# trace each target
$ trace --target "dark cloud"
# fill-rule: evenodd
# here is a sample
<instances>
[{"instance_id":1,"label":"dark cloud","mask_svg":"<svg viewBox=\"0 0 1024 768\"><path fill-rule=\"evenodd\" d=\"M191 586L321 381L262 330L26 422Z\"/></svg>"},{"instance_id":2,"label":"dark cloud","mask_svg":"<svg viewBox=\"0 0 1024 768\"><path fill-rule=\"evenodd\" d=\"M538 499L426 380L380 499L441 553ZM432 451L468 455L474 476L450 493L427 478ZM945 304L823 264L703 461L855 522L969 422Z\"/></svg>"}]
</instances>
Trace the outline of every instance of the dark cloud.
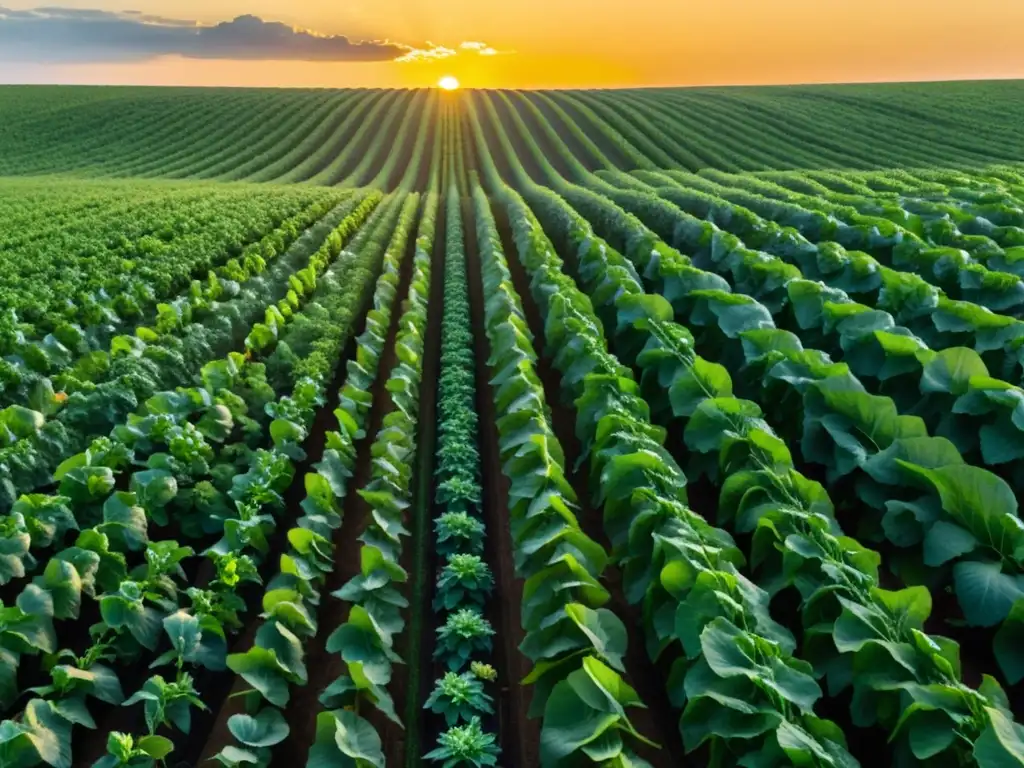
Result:
<instances>
[{"instance_id":1,"label":"dark cloud","mask_svg":"<svg viewBox=\"0 0 1024 768\"><path fill-rule=\"evenodd\" d=\"M49 7L17 12L0 6L0 60L30 62L91 62L143 60L163 55L179 55L187 58L320 61L389 61L407 55L412 48L388 41L354 41L342 35L326 36L248 15L208 27L193 21L166 18L133 11L120 13L98 10Z\"/></svg>"}]
</instances>

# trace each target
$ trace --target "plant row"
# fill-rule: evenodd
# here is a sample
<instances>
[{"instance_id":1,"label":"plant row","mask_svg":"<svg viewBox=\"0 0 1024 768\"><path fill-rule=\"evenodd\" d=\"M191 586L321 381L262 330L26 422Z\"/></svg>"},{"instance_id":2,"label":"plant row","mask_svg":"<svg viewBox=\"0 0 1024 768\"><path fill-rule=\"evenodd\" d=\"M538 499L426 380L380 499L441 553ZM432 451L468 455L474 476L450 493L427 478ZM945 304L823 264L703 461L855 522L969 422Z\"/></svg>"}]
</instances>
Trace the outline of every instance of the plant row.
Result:
<instances>
[{"instance_id":1,"label":"plant row","mask_svg":"<svg viewBox=\"0 0 1024 768\"><path fill-rule=\"evenodd\" d=\"M727 368L696 356L694 336L672 321L673 311L662 297L643 294L638 274L680 274L664 248L638 247L649 261L632 265L595 237L588 224L551 193L537 191L537 205L546 208L544 220L565 222L552 228L568 237L567 247L576 249L580 273L599 309L605 304L608 322L618 329L616 346L629 351L643 373L642 384L660 419L679 419L685 426L686 445L693 453L718 459L703 466L720 489L719 518L740 533L753 535L750 556L762 582L774 593L791 585L801 593L804 653L819 675L825 675L833 694L852 684L854 691L854 722L861 727L878 723L898 741L898 760L931 759L947 750L992 766L1016 752L1019 735L1005 696L995 681L987 677L978 693L959 682L959 657L954 642L922 632L932 602L923 586L893 592L881 589L878 580L879 556L841 533L825 489L797 473L785 443L770 430L757 403L732 397L733 386ZM707 310L719 291L697 289L693 320L725 330L733 319ZM941 704L930 697L940 689L951 697ZM942 723L940 736L932 731L937 718ZM631 344L630 330L643 332Z\"/></svg>"},{"instance_id":2,"label":"plant row","mask_svg":"<svg viewBox=\"0 0 1024 768\"><path fill-rule=\"evenodd\" d=\"M484 556L486 529L483 521L481 472L475 392L475 368L461 207L458 192L453 181L446 196L446 236L441 354L437 412L438 434L436 453L434 509L435 549L438 559L432 602L436 639L434 655L439 674L424 705L438 723L437 747L426 754L424 759L447 765L495 766L500 753L493 727L493 704L497 673L489 663L491 656L489 626L485 617L496 580Z\"/></svg>"},{"instance_id":3,"label":"plant row","mask_svg":"<svg viewBox=\"0 0 1024 768\"><path fill-rule=\"evenodd\" d=\"M134 323L187 287L192 277L229 264L237 267L246 257L266 255L292 228L301 231L341 200L339 193L295 190L262 191L127 183L109 184L61 182L50 188L23 182L5 185L0 207L12 228L3 243L4 290L0 294L5 310L4 332L0 338L0 357L25 358L25 365L40 366L58 353L52 349L75 329L99 337L127 323ZM70 222L53 221L67 205L77 214ZM80 196L91 203L76 210L74 201Z\"/></svg>"},{"instance_id":4,"label":"plant row","mask_svg":"<svg viewBox=\"0 0 1024 768\"><path fill-rule=\"evenodd\" d=\"M969 349L948 348L936 353L884 311L853 303L842 290L806 280L800 270L764 253L748 249L734 236L724 235L709 224L686 240L697 260L717 271L728 271L739 294L704 291L705 310L678 296L679 285L669 287L677 311L706 312L691 322L706 325L709 311L728 326L724 339L716 332L703 343L727 352L747 367L744 376L750 392L760 391L773 424L787 424L787 437L801 442L805 459L826 465L832 480L853 476L858 500L874 512L859 517L858 536L871 541L885 540L900 549L899 570L905 580L942 587L951 582L966 620L975 627L1003 626L993 639L996 656L1006 678L1015 684L1024 673L1015 641L1020 636L1024 569L1017 550L1021 538L1016 500L1009 486L995 474L968 462L995 467L1019 488L1019 429L1012 420L1021 389L992 378L980 357ZM804 341L843 357L846 362L838 365ZM797 333L777 328L772 314L791 318L787 324ZM795 260L813 270L822 260ZM642 260L644 244L628 249ZM860 381L873 381L872 394ZM794 407L803 420L793 422Z\"/></svg>"},{"instance_id":5,"label":"plant row","mask_svg":"<svg viewBox=\"0 0 1024 768\"><path fill-rule=\"evenodd\" d=\"M302 513L287 534L288 547L280 557L278 573L268 582L263 597L263 613L251 647L228 656L227 666L251 687L245 693L245 711L231 716L226 724L238 743L225 746L214 758L222 765L269 764L273 747L285 740L290 730L286 715L292 687L310 684L305 660L306 648L317 636L317 612L325 579L335 569L333 533L343 524L339 500L344 497L345 466L337 450L338 433L329 433L322 460L303 479L306 495L301 505ZM348 270L334 275L339 298L350 294L353 303L346 304L353 318L359 318L369 302L368 288L374 286L373 275L378 274L365 329L357 340L357 358L348 362L347 388L354 368L365 372L365 349L378 344L374 318L384 317L385 325L395 303L401 263L418 204L416 196L404 199L388 198L381 206L382 215L372 224L361 244L364 261L359 267L365 278ZM359 294L351 293L343 287L352 284L363 286ZM343 344L338 344L331 359L336 367Z\"/></svg>"},{"instance_id":6,"label":"plant row","mask_svg":"<svg viewBox=\"0 0 1024 768\"><path fill-rule=\"evenodd\" d=\"M643 351L648 365L654 364L661 357L663 370L655 370L653 375L647 381L648 389L664 393L667 386L672 384L674 379L683 384L678 394L674 392L673 410L679 410L678 415L689 416L690 412L702 416L711 416L710 422L702 425L711 434L695 435L687 441L688 446L699 453L717 453L721 448L724 455L719 463L722 468L728 467L731 469L734 462L738 462L736 469L749 471L739 473L745 482L750 482L750 476L763 467L748 468L742 465L743 452L739 451L736 457L728 452L738 449L734 440L742 440L751 431L755 431L755 443L757 443L756 435L763 425L769 435L779 443L773 452L769 450L767 467L772 467L788 455L783 443L771 432L760 418L761 413L755 403L749 402L745 407L740 400L735 408L723 407L724 415L711 415L703 414L695 408L702 397L711 398L715 405L714 412L719 410L718 395L732 395L732 387L725 369L715 370L710 366L706 366L702 377L698 374L688 374L689 382L681 373L686 360L685 355L686 350L693 347L693 339L683 328L684 334L664 328L656 329L660 333L654 334L652 323L654 318L670 322L673 315L672 308L659 297L652 297L636 303L636 297L630 297L631 281L626 278L632 272L632 292L642 292L636 271L632 271L632 265L621 258L620 264L610 263L602 259L600 263L594 263L590 278L595 282L592 286L592 295L597 302L599 297L605 302L613 303L620 301L626 303L620 310L606 317L606 322L619 329L621 334L624 327L628 328L632 321L627 312L631 310L641 316L632 319L641 319L641 330L652 338L660 337L659 344L652 349L639 341L633 341L633 354ZM968 735L969 743L977 738L979 757L984 755L989 759L995 759L994 755L986 755L991 743L993 734L1002 730L1002 726L1011 718L1008 701L995 682L988 677L985 684L983 694L973 693L975 700L984 702L988 709L984 715L974 721ZM672 255L663 245L658 248L652 237L644 237L642 224L629 232L622 231L618 233L644 262L637 264L637 270L645 270L645 275L663 268L678 281L682 277L691 280L695 283L704 282L699 288L708 288L709 280L700 278L698 269L691 267L688 274L682 275L678 270L682 263L666 263L666 257ZM530 186L532 200L539 199L548 207L547 214L556 218L548 220L557 222L561 216L563 232L572 230L574 216L577 233L567 246L570 250L578 249L581 256L595 245L589 225L563 203L559 203L556 196L537 187ZM559 290L551 288L555 281L548 274L538 280L539 271L534 275L539 284L535 286L540 293L537 299L540 306L545 304L545 296L563 298L567 292L565 289ZM823 576L820 582L825 589L824 594L832 593L835 588L827 567L822 569ZM880 591L867 595L876 607L885 602L885 595ZM717 317L706 310L701 323L716 325L717 319L721 319L721 313ZM873 565L861 562L861 567L866 569L869 579L872 572L877 585L877 562ZM941 669L948 667L944 659L933 652L931 664L936 665ZM958 672L947 677L947 685L951 691L959 687L957 678ZM723 291L696 290L695 294L685 291L689 295L702 297ZM884 724L897 731L908 724L891 720ZM951 736L947 741L942 742L934 754L938 754L950 746L953 740ZM907 741L904 737L900 745L904 760L909 757ZM876 692L887 690L888 681L876 681ZM930 598L924 597L924 601L918 609L925 607L924 616L930 611ZM855 684L859 681L854 675L847 675L838 681L841 686L852 677ZM901 595L905 598L915 594L915 590L905 590L901 593L889 593L895 595ZM1010 744L1002 746L1002 750L1012 753L1015 748L1012 737ZM841 648L837 643L837 648L847 653L859 650L857 646ZM957 722L958 712L945 713L951 722ZM606 246L601 245L590 253L604 254ZM750 420L750 426L740 421L736 424L730 423L737 421L736 416ZM808 503L803 506L814 515L819 512ZM596 211L597 215L607 217L607 211L599 211L592 205L591 210ZM921 681L911 678L903 681L913 686ZM671 351L676 359L659 349L658 346ZM492 184L497 182L493 164L490 168L493 174ZM910 729L923 727L921 723L911 723ZM893 626L902 626L905 622L905 618L900 619ZM742 498L746 488L740 487L738 498ZM849 665L854 656L848 655L844 661ZM710 274L711 284L721 281ZM804 593L805 599L815 594L812 588L809 594ZM954 749L963 749L962 744L956 743ZM620 269L625 266L630 270L624 274ZM489 159L481 158L486 168ZM790 499L783 498L779 501L793 503ZM817 484L804 480L809 487ZM859 595L861 602L865 601L865 595ZM880 638L890 639L884 632ZM871 723L871 718L864 723L861 717L861 724ZM526 248L520 247L520 253L526 252ZM544 254L543 247L535 249ZM535 225L534 231L540 231L540 227ZM870 691L870 683L868 681L866 689ZM880 612L885 615L887 611L883 608ZM756 458L758 452L750 451ZM890 620L895 620L896 616L889 616ZM841 548L833 547L834 553ZM631 349L628 343L624 350ZM792 460L788 460L788 464L792 467ZM725 460L726 456L730 457L727 464ZM654 354L656 348L661 354ZM575 333L579 334L579 329L574 329ZM811 668L807 667L805 671L810 672ZM564 223L568 215L568 224ZM552 323L549 315L548 324ZM830 679L831 684L837 682ZM924 596L917 594L919 599ZM912 636L906 639L912 641ZM693 379L698 381L694 385ZM722 389L716 390L719 385ZM833 620L839 617L834 615ZM526 265L529 270L528 260ZM724 433L719 430L725 429ZM786 465L782 464L779 469Z\"/></svg>"},{"instance_id":7,"label":"plant row","mask_svg":"<svg viewBox=\"0 0 1024 768\"><path fill-rule=\"evenodd\" d=\"M190 703L197 706L185 663L223 670L227 631L239 628L238 615L246 606L233 593L240 583L258 579L255 562L267 554L269 535L290 479L291 459L301 457L299 446L320 398L321 384L298 373L282 390L293 394L276 403L275 391L265 380L265 365L235 353L203 368L203 386L157 394L108 439L100 439L84 454L69 458L60 469L60 495L23 497L17 517L42 544L55 543L58 548L34 583L24 587L8 615L4 690L15 695L19 658L43 652L63 663L50 669L53 685L32 689L41 697L30 701L19 721L8 721L6 747L15 763L68 765L71 725L96 726L84 703L90 695L109 704L120 704L118 677L104 663L116 660L133 664L158 646L162 622L178 652L175 683L152 677L132 702L144 699L150 737L167 711L179 713L178 728L188 731ZM100 620L89 633L91 644L84 650L58 650L54 620L78 620L85 595L99 608L86 608ZM187 590L182 563L193 555L193 549L155 536L173 531L210 546L202 553L214 564L208 586ZM353 293L359 284L328 275L327 285ZM186 632L197 647L183 657L175 632ZM323 247L323 266L341 250L340 237ZM60 548L64 533L82 528L71 547ZM334 303L349 312L337 321L351 324L356 306ZM258 449L264 433L275 443L272 451ZM186 596L193 605L188 617L179 615ZM131 464L143 466L128 478L123 472ZM316 300L328 303L324 285ZM174 656L165 654L157 660L159 667ZM341 339L335 339L334 358L340 351ZM359 268L350 258L347 271Z\"/></svg>"},{"instance_id":8,"label":"plant row","mask_svg":"<svg viewBox=\"0 0 1024 768\"><path fill-rule=\"evenodd\" d=\"M605 607L611 596L600 580L609 559L603 548L583 531L576 515L576 494L567 478L564 453L551 425L544 389L535 368L537 357L523 307L510 273L487 196L476 185L473 196L485 302L484 308L494 406L497 413L498 444L503 473L509 481L508 509L516 574L524 580L520 622L527 633L519 649L533 664L532 672L521 683L534 686L529 716L542 718L540 760L546 766L603 755L606 760L636 761L636 747L645 740L629 720L629 710L644 706L633 689L623 680L626 631L621 619Z\"/></svg>"},{"instance_id":9,"label":"plant row","mask_svg":"<svg viewBox=\"0 0 1024 768\"><path fill-rule=\"evenodd\" d=\"M275 328L292 314L300 296L309 292L317 274L339 253L344 243L379 202L379 193L355 194L298 239L260 275L251 277L244 285L211 282L212 295L199 294L182 306L196 306L196 316L185 317L173 312L165 326L144 336L119 337L112 342L110 370L103 374L103 383L82 388L62 403L56 417L46 420L40 412L18 406L3 412L5 446L0 449L0 505L7 508L19 494L50 485L53 471L63 457L84 449L92 438L106 433L156 391L191 381L192 374L208 362L243 346L245 338L269 345ZM252 336L258 317L264 320Z\"/></svg>"},{"instance_id":10,"label":"plant row","mask_svg":"<svg viewBox=\"0 0 1024 768\"><path fill-rule=\"evenodd\" d=\"M318 714L316 738L309 754L308 766L331 765L350 760L383 768L385 760L380 730L384 727L381 717L401 726L391 690L395 665L402 662L394 647L407 622L402 611L409 606L401 585L408 581L408 573L402 564L408 512L412 506L417 427L430 282L431 255L438 204L437 194L428 194L419 224L411 279L394 340L396 361L384 384L388 395L387 412L371 446L371 472L367 485L357 490L367 509L367 519L360 538L359 572L331 596L351 604L347 618L326 640L326 651L340 655L345 671L324 690L319 699L324 709ZM337 467L331 468L340 481L332 491L337 498L344 497L355 463L354 443L366 425L339 408L340 433L328 441L329 448L337 442ZM373 403L354 404L356 414L367 415Z\"/></svg>"}]
</instances>

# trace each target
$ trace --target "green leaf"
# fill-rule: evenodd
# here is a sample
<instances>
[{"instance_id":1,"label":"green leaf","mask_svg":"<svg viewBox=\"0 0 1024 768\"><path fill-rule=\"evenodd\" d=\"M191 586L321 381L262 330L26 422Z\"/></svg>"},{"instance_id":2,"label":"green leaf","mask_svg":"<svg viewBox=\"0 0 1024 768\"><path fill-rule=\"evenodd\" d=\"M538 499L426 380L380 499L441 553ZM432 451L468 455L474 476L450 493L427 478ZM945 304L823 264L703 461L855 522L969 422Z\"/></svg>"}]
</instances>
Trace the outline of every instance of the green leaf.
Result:
<instances>
[{"instance_id":1,"label":"green leaf","mask_svg":"<svg viewBox=\"0 0 1024 768\"><path fill-rule=\"evenodd\" d=\"M879 482L889 485L899 485L906 481L905 463L928 469L935 469L951 465L959 465L965 462L953 443L942 437L912 437L898 439L884 450L873 456L865 463L864 470Z\"/></svg>"},{"instance_id":2,"label":"green leaf","mask_svg":"<svg viewBox=\"0 0 1024 768\"><path fill-rule=\"evenodd\" d=\"M256 765L260 762L258 756L254 753L237 747L233 745L227 745L218 753L212 758L222 765L229 766L236 766L242 764L251 764Z\"/></svg>"},{"instance_id":3,"label":"green leaf","mask_svg":"<svg viewBox=\"0 0 1024 768\"><path fill-rule=\"evenodd\" d=\"M237 714L230 717L228 721L228 727L232 734L238 741L247 746L256 748L273 746L285 740L289 734L290 729L281 711L271 706L260 711L256 717L245 714Z\"/></svg>"},{"instance_id":4,"label":"green leaf","mask_svg":"<svg viewBox=\"0 0 1024 768\"><path fill-rule=\"evenodd\" d=\"M970 465L953 465L930 470L914 469L919 476L928 480L939 494L943 509L953 520L966 529L983 545L993 548L1004 557L1013 557L1018 548L1024 545L1024 528L1017 516L1018 506L1014 492L1006 482L992 472Z\"/></svg>"},{"instance_id":5,"label":"green leaf","mask_svg":"<svg viewBox=\"0 0 1024 768\"><path fill-rule=\"evenodd\" d=\"M774 689L777 693L803 710L809 712L813 709L814 702L821 696L821 690L807 669L798 668L793 662L777 655L765 656L763 650L757 650L758 644L767 642L759 638L745 633L723 618L719 617L711 621L704 629L700 637L705 663L719 678L743 677Z\"/></svg>"},{"instance_id":6,"label":"green leaf","mask_svg":"<svg viewBox=\"0 0 1024 768\"><path fill-rule=\"evenodd\" d=\"M385 768L385 760L380 737L370 723L353 712L345 710L335 710L321 713L317 717L316 741L310 750L306 768Z\"/></svg>"},{"instance_id":7,"label":"green leaf","mask_svg":"<svg viewBox=\"0 0 1024 768\"><path fill-rule=\"evenodd\" d=\"M148 539L148 525L145 510L137 504L137 498L134 493L116 492L107 499L103 509L104 523L97 528L109 537L113 549L123 551L138 551L144 549Z\"/></svg>"},{"instance_id":8,"label":"green leaf","mask_svg":"<svg viewBox=\"0 0 1024 768\"><path fill-rule=\"evenodd\" d=\"M268 326L266 323L257 323L252 326L252 330L245 340L245 346L250 349L261 352L270 347L277 340L277 325Z\"/></svg>"},{"instance_id":9,"label":"green leaf","mask_svg":"<svg viewBox=\"0 0 1024 768\"><path fill-rule=\"evenodd\" d=\"M302 425L288 419L278 418L271 423L270 432L274 445L278 447L288 443L300 443L305 439L306 431Z\"/></svg>"},{"instance_id":10,"label":"green leaf","mask_svg":"<svg viewBox=\"0 0 1024 768\"><path fill-rule=\"evenodd\" d=\"M718 677L701 659L687 672L685 685L688 699L679 725L688 751L694 749L711 737L750 739L775 731L783 719L781 713L761 696L749 679L741 677L723 679Z\"/></svg>"},{"instance_id":11,"label":"green leaf","mask_svg":"<svg viewBox=\"0 0 1024 768\"><path fill-rule=\"evenodd\" d=\"M327 639L327 650L332 653L340 653L344 661L348 663L358 662L363 665L363 670L369 678L379 685L385 685L390 681L392 664L399 659L383 642L381 631L376 627L367 611L360 606L354 605L350 613L349 621L337 628Z\"/></svg>"},{"instance_id":12,"label":"green leaf","mask_svg":"<svg viewBox=\"0 0 1024 768\"><path fill-rule=\"evenodd\" d=\"M59 489L60 495L68 497L77 504L86 504L97 502L107 496L113 489L116 482L113 471L109 468L104 466L82 466L70 470L61 478Z\"/></svg>"},{"instance_id":13,"label":"green leaf","mask_svg":"<svg viewBox=\"0 0 1024 768\"><path fill-rule=\"evenodd\" d=\"M566 679L558 683L551 692L545 708L540 748L542 764L554 764L601 737L607 730L614 727L620 717L618 713L599 710L587 705Z\"/></svg>"},{"instance_id":14,"label":"green leaf","mask_svg":"<svg viewBox=\"0 0 1024 768\"><path fill-rule=\"evenodd\" d=\"M931 594L925 586L908 587L898 591L891 591L873 587L870 594L883 605L891 616L897 619L901 626L921 630L931 612L932 606Z\"/></svg>"},{"instance_id":15,"label":"green leaf","mask_svg":"<svg viewBox=\"0 0 1024 768\"><path fill-rule=\"evenodd\" d=\"M41 577L37 577L36 583L50 593L53 599L55 617L60 619L77 618L80 610L83 581L81 576L73 564L65 560L50 559Z\"/></svg>"},{"instance_id":16,"label":"green leaf","mask_svg":"<svg viewBox=\"0 0 1024 768\"><path fill-rule=\"evenodd\" d=\"M936 567L970 552L978 546L978 541L971 533L960 526L940 519L932 525L925 535L923 548L925 565Z\"/></svg>"},{"instance_id":17,"label":"green leaf","mask_svg":"<svg viewBox=\"0 0 1024 768\"><path fill-rule=\"evenodd\" d=\"M202 635L198 618L187 613L182 609L164 618L163 627L171 642L172 647L177 654L188 660L192 660L199 651Z\"/></svg>"},{"instance_id":18,"label":"green leaf","mask_svg":"<svg viewBox=\"0 0 1024 768\"><path fill-rule=\"evenodd\" d=\"M854 768L860 764L837 743L822 740L806 730L787 721L781 721L775 735L777 742L794 766L810 768L818 766L835 766L835 768ZM819 727L819 731L828 731Z\"/></svg>"},{"instance_id":19,"label":"green leaf","mask_svg":"<svg viewBox=\"0 0 1024 768\"><path fill-rule=\"evenodd\" d=\"M541 738L541 761L543 765L554 764L599 739L611 728L620 727L635 733L626 716L625 707L643 706L636 694L616 672L593 657L585 657L582 668L570 673L565 679L556 684L546 703Z\"/></svg>"},{"instance_id":20,"label":"green leaf","mask_svg":"<svg viewBox=\"0 0 1024 768\"><path fill-rule=\"evenodd\" d=\"M171 473L164 470L147 470L134 473L131 478L130 491L136 495L140 504L147 509L155 509L165 507L177 494L178 490L177 481Z\"/></svg>"},{"instance_id":21,"label":"green leaf","mask_svg":"<svg viewBox=\"0 0 1024 768\"><path fill-rule=\"evenodd\" d=\"M939 754L950 746L956 737L955 724L947 713L936 710L919 712L912 722L909 728L909 742L913 753L919 760L926 760ZM915 702L908 710L918 707Z\"/></svg>"},{"instance_id":22,"label":"green leaf","mask_svg":"<svg viewBox=\"0 0 1024 768\"><path fill-rule=\"evenodd\" d=\"M623 658L626 652L627 632L623 623L613 612L602 608L595 610L578 603L573 603L566 606L566 612L579 628L593 643L593 647L606 662L624 673Z\"/></svg>"},{"instance_id":23,"label":"green leaf","mask_svg":"<svg viewBox=\"0 0 1024 768\"><path fill-rule=\"evenodd\" d=\"M954 347L940 350L924 365L920 387L922 392L935 392L948 393L959 396L968 392L971 376L988 376L989 372L978 353L972 349L961 347Z\"/></svg>"},{"instance_id":24,"label":"green leaf","mask_svg":"<svg viewBox=\"0 0 1024 768\"><path fill-rule=\"evenodd\" d=\"M30 729L33 743L41 759L54 768L71 768L72 763L71 744L71 734L72 724L57 713L49 702L42 699L33 699L26 706L23 718L23 724Z\"/></svg>"},{"instance_id":25,"label":"green leaf","mask_svg":"<svg viewBox=\"0 0 1024 768\"><path fill-rule=\"evenodd\" d=\"M119 679L114 671L108 667L95 663L88 671L92 684L91 695L103 701L113 704L119 704L124 700L124 696Z\"/></svg>"},{"instance_id":26,"label":"green leaf","mask_svg":"<svg viewBox=\"0 0 1024 768\"><path fill-rule=\"evenodd\" d=\"M1019 599L1024 598L1024 576L1003 573L999 563L986 561L968 561L957 563L953 570L955 589L960 604L967 622L974 626L987 627L996 625L1008 616L1012 607Z\"/></svg>"},{"instance_id":27,"label":"green leaf","mask_svg":"<svg viewBox=\"0 0 1024 768\"><path fill-rule=\"evenodd\" d=\"M170 739L157 735L148 735L142 737L138 740L137 747L148 755L154 759L159 760L163 759L173 751L174 745Z\"/></svg>"},{"instance_id":28,"label":"green leaf","mask_svg":"<svg viewBox=\"0 0 1024 768\"><path fill-rule=\"evenodd\" d=\"M651 319L663 322L672 322L674 314L671 304L663 297L657 294L630 294L621 296L616 303L620 311L620 317L623 322L633 323L641 319Z\"/></svg>"},{"instance_id":29,"label":"green leaf","mask_svg":"<svg viewBox=\"0 0 1024 768\"><path fill-rule=\"evenodd\" d=\"M358 761L362 761L376 768L384 768L384 759L381 740L376 731L370 723L353 712L345 710L339 710L332 713L336 719L335 741L341 753Z\"/></svg>"},{"instance_id":30,"label":"green leaf","mask_svg":"<svg viewBox=\"0 0 1024 768\"><path fill-rule=\"evenodd\" d=\"M353 473L353 469L350 463L336 450L327 448L324 452L322 461L315 465L318 474L327 481L336 498L343 498L346 494L347 484Z\"/></svg>"},{"instance_id":31,"label":"green leaf","mask_svg":"<svg viewBox=\"0 0 1024 768\"><path fill-rule=\"evenodd\" d=\"M669 395L673 413L677 416L690 417L702 401L709 399L733 397L732 379L726 368L720 364L709 362L698 356L671 385Z\"/></svg>"},{"instance_id":32,"label":"green leaf","mask_svg":"<svg viewBox=\"0 0 1024 768\"><path fill-rule=\"evenodd\" d=\"M1011 685L1015 685L1024 679L1024 600L1018 600L1013 605L1009 614L1001 625L994 638L994 652L1001 670Z\"/></svg>"},{"instance_id":33,"label":"green leaf","mask_svg":"<svg viewBox=\"0 0 1024 768\"><path fill-rule=\"evenodd\" d=\"M259 647L254 647L244 654L230 654L227 659L227 665L231 670L240 675L272 704L279 707L287 706L290 695L287 671L278 660L275 652Z\"/></svg>"},{"instance_id":34,"label":"green leaf","mask_svg":"<svg viewBox=\"0 0 1024 768\"><path fill-rule=\"evenodd\" d=\"M0 411L0 430L6 428L15 438L20 439L26 438L42 429L45 423L45 414L17 405L12 405Z\"/></svg>"},{"instance_id":35,"label":"green leaf","mask_svg":"<svg viewBox=\"0 0 1024 768\"><path fill-rule=\"evenodd\" d=\"M690 449L702 453L711 453L716 452L728 436L737 434L736 430L738 426L746 424L756 425L762 414L760 409L754 402L733 398L722 398L702 401L688 423L685 432L685 443Z\"/></svg>"},{"instance_id":36,"label":"green leaf","mask_svg":"<svg viewBox=\"0 0 1024 768\"><path fill-rule=\"evenodd\" d=\"M989 718L989 723L974 745L973 756L980 768L1010 768L1024 764L1024 728L996 709L986 707L985 711Z\"/></svg>"}]
</instances>

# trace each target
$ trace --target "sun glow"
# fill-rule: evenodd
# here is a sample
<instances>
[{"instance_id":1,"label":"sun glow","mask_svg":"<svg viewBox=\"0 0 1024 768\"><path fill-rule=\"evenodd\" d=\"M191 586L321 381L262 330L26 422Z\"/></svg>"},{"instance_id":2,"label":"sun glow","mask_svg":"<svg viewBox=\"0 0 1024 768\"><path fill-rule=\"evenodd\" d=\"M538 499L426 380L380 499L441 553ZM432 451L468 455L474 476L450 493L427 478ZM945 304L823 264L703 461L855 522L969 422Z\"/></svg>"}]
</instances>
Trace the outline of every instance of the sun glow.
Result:
<instances>
[{"instance_id":1,"label":"sun glow","mask_svg":"<svg viewBox=\"0 0 1024 768\"><path fill-rule=\"evenodd\" d=\"M438 85L441 89L448 91L453 91L459 89L459 82L454 76L444 76L439 80Z\"/></svg>"}]
</instances>

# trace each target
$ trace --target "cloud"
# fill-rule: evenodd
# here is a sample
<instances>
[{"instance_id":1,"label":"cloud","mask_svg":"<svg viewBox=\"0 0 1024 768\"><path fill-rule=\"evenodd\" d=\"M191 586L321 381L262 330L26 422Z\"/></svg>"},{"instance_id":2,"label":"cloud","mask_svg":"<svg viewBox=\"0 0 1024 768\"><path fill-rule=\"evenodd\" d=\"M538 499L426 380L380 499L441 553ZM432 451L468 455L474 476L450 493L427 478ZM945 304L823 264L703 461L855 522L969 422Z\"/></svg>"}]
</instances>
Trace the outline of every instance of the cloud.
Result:
<instances>
[{"instance_id":1,"label":"cloud","mask_svg":"<svg viewBox=\"0 0 1024 768\"><path fill-rule=\"evenodd\" d=\"M456 56L458 52L453 49L431 43L428 41L425 48L408 48L406 52L395 60L402 63L440 60Z\"/></svg>"},{"instance_id":2,"label":"cloud","mask_svg":"<svg viewBox=\"0 0 1024 768\"><path fill-rule=\"evenodd\" d=\"M169 18L132 11L119 13L100 10L47 7L17 12L0 6L0 60L30 62L82 62L135 61L170 55L201 59L328 61L386 61L400 59L417 50L391 41L354 41L344 35L324 35L247 15L210 26L187 20Z\"/></svg>"},{"instance_id":3,"label":"cloud","mask_svg":"<svg viewBox=\"0 0 1024 768\"><path fill-rule=\"evenodd\" d=\"M428 41L423 48L409 48L406 53L395 60L402 63L433 61L445 59L456 56L462 53L473 53L483 56L494 56L514 53L514 51L499 51L485 42L473 41L465 41L459 44L458 49L449 48L445 46L432 43Z\"/></svg>"},{"instance_id":4,"label":"cloud","mask_svg":"<svg viewBox=\"0 0 1024 768\"><path fill-rule=\"evenodd\" d=\"M474 51L483 56L494 56L499 54L499 51L483 42L467 41L460 44L460 48L469 51Z\"/></svg>"}]
</instances>

